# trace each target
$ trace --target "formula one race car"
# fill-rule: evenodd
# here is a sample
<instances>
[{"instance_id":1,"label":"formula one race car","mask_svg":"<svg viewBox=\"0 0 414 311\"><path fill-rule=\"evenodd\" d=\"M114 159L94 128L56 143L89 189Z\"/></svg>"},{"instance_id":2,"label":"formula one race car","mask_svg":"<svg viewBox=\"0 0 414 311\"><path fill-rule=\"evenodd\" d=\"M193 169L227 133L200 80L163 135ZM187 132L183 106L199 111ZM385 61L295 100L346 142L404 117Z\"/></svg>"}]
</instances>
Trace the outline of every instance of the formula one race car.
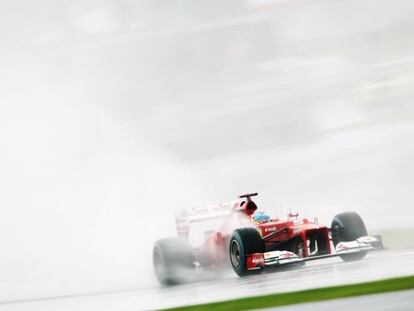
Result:
<instances>
[{"instance_id":1,"label":"formula one race car","mask_svg":"<svg viewBox=\"0 0 414 311\"><path fill-rule=\"evenodd\" d=\"M317 222L317 218L312 222L305 218L299 219L297 214L288 213L287 219L270 218L266 213L258 211L256 204L250 199L258 193L252 193L239 196L239 201L202 208L196 208L180 211L176 216L178 237L160 240L155 243L153 251L153 262L156 275L162 285L173 285L188 281L191 276L202 271L220 271L224 268L231 266L235 273L241 276L257 273L266 268L283 266L289 264L303 265L305 261L335 256L340 256L344 261L361 260L369 251L383 248L381 236L367 236L367 232L364 222L356 212L346 212L339 214L334 217L330 228ZM196 224L199 230L193 230Z\"/></svg>"}]
</instances>

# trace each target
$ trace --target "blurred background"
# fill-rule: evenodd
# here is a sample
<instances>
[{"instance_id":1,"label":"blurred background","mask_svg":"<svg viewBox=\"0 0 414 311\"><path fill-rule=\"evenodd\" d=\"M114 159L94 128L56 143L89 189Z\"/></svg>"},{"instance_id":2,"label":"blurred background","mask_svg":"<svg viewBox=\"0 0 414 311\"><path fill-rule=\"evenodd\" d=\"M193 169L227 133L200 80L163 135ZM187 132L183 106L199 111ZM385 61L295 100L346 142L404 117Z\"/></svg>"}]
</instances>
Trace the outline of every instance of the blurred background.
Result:
<instances>
[{"instance_id":1,"label":"blurred background","mask_svg":"<svg viewBox=\"0 0 414 311\"><path fill-rule=\"evenodd\" d=\"M231 200L241 193L259 191L258 207L282 218L291 210L329 224L334 214L347 210L359 211L371 232L414 227L414 142L414 3L409 0L208 0L93 0L83 1L39 0L0 1L0 301L89 293L156 286L150 261L153 240L175 234L174 212L181 208L195 207Z\"/></svg>"}]
</instances>

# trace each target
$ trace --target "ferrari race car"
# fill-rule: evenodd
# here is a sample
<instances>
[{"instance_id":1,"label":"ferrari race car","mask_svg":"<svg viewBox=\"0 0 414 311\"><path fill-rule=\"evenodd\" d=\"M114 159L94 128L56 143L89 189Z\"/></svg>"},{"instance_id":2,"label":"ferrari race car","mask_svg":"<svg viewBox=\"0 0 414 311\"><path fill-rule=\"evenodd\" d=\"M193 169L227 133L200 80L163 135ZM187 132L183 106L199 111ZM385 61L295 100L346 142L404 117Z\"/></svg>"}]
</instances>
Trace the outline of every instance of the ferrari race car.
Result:
<instances>
[{"instance_id":1,"label":"ferrari race car","mask_svg":"<svg viewBox=\"0 0 414 311\"><path fill-rule=\"evenodd\" d=\"M330 228L325 225L319 224L316 218L312 222L305 218L300 219L297 214L289 213L286 219L272 218L259 210L251 198L258 193L239 195L239 200L229 203L180 211L176 216L176 221L178 237L159 240L155 243L153 251L153 261L155 273L160 283L164 285L172 285L186 282L194 275L203 271L221 271L227 267L231 267L237 275L242 276L257 273L267 268L278 267L286 265L302 265L308 260L320 259L337 255L345 261L359 260L366 256L367 252L383 248L381 236L368 236L364 222L356 212L346 212L336 215L333 219Z\"/></svg>"}]
</instances>

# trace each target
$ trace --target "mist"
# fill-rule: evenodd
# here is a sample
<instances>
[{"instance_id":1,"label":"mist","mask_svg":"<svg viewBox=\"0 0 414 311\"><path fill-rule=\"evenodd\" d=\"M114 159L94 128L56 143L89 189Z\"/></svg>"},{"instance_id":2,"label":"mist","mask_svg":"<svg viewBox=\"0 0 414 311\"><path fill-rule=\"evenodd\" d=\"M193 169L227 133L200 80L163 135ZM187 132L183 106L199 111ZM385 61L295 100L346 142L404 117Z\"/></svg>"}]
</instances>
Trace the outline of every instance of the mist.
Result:
<instances>
[{"instance_id":1,"label":"mist","mask_svg":"<svg viewBox=\"0 0 414 311\"><path fill-rule=\"evenodd\" d=\"M106 112L93 107L77 107L61 105L58 110L49 103L33 101L28 95L27 101L19 103L7 110L8 128L2 128L3 152L1 156L2 184L1 235L2 299L6 300L32 297L127 289L153 284L151 265L152 244L156 238L174 234L175 225L173 216L176 207L188 207L189 203L200 197L201 184L185 167L166 157L138 134L131 135L127 125L111 118ZM61 114L66 107L69 111Z\"/></svg>"},{"instance_id":2,"label":"mist","mask_svg":"<svg viewBox=\"0 0 414 311\"><path fill-rule=\"evenodd\" d=\"M228 1L69 1L1 1L0 62L0 301L122 290L156 286L151 264L151 251L154 240L175 235L174 212L179 209L231 201L240 193L259 191L258 207L282 218L291 210L328 224L335 214L347 210L355 210L363 216L369 230L379 232L384 229L413 227L414 146L414 58L414 6L412 1Z\"/></svg>"}]
</instances>

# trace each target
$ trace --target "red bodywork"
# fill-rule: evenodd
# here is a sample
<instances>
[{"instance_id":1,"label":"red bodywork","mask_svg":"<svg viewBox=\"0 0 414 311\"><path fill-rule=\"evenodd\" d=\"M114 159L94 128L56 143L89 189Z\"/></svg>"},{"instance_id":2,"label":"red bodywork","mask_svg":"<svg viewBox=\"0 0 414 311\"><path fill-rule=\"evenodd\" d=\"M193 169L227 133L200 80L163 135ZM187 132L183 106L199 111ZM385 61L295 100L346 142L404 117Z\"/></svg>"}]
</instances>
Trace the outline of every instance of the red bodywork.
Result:
<instances>
[{"instance_id":1,"label":"red bodywork","mask_svg":"<svg viewBox=\"0 0 414 311\"><path fill-rule=\"evenodd\" d=\"M225 217L221 228L215 232L211 232L199 249L199 256L200 262L215 266L220 266L224 264L228 255L228 243L231 237L233 230L242 227L250 227L255 226L263 238L265 246L265 252L281 250L285 250L293 252L302 257L317 256L331 254L331 247L328 227L317 223L313 223L306 219L298 219L298 215L289 214L286 220L276 219L261 223L255 223L252 218L253 213L257 210L257 206L250 198L251 195L247 195L242 200L232 203L229 214ZM254 253L247 256L246 260L248 269L255 269L264 267L265 263L264 257L264 253ZM179 235L188 239L189 228L180 224L177 219L177 226ZM237 222L237 226L233 225Z\"/></svg>"}]
</instances>

